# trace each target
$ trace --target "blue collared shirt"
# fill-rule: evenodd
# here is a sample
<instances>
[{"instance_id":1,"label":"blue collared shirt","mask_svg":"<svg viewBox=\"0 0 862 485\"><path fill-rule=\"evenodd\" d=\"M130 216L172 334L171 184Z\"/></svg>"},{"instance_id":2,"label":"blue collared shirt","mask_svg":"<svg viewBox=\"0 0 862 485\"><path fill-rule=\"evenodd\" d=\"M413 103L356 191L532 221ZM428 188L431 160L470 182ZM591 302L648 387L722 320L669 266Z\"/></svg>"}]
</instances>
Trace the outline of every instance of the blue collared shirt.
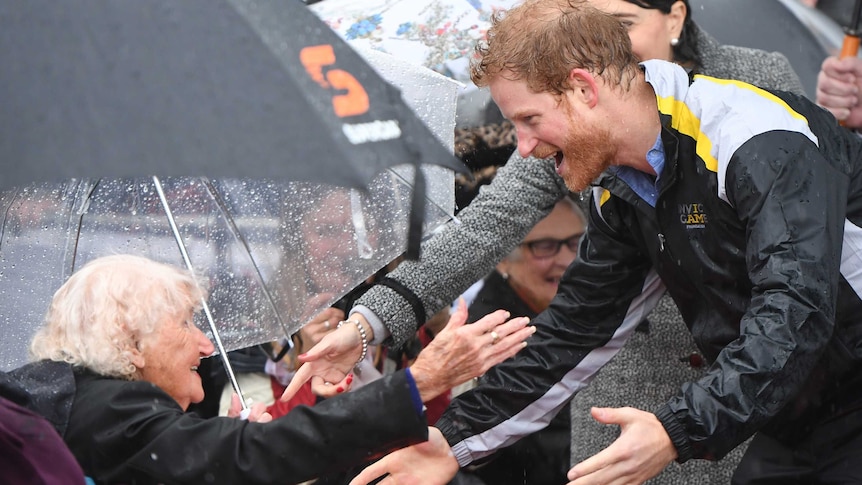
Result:
<instances>
[{"instance_id":1,"label":"blue collared shirt","mask_svg":"<svg viewBox=\"0 0 862 485\"><path fill-rule=\"evenodd\" d=\"M648 203L651 207L655 208L658 194L658 182L662 172L665 162L665 154L660 132L655 143L651 149L646 153L646 160L658 175L654 178L650 175L630 167L624 166L618 166L610 168L622 180L642 199Z\"/></svg>"}]
</instances>

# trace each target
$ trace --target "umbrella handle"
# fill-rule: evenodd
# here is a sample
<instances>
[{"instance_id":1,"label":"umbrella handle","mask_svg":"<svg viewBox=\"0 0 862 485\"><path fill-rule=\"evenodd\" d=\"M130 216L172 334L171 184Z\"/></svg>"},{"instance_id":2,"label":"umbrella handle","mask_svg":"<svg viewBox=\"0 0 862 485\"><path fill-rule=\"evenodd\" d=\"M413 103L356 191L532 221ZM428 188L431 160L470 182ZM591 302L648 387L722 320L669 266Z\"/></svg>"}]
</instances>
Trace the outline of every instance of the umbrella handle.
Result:
<instances>
[{"instance_id":1,"label":"umbrella handle","mask_svg":"<svg viewBox=\"0 0 862 485\"><path fill-rule=\"evenodd\" d=\"M847 33L844 37L841 51L839 57L841 59L849 57L856 57L860 46L860 36ZM838 125L845 126L844 120L840 120Z\"/></svg>"},{"instance_id":2,"label":"umbrella handle","mask_svg":"<svg viewBox=\"0 0 862 485\"><path fill-rule=\"evenodd\" d=\"M853 57L857 56L860 45L860 37L855 35L851 35L847 34L844 38L839 58Z\"/></svg>"}]
</instances>

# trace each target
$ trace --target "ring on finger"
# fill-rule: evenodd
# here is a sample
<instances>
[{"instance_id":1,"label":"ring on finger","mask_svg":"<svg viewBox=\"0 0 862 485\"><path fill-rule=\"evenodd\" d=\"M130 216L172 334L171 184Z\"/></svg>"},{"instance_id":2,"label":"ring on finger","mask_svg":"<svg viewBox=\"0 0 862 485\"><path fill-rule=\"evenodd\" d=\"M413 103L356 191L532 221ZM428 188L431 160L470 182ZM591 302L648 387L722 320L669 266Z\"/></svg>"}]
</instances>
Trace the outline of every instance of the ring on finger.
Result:
<instances>
[{"instance_id":1,"label":"ring on finger","mask_svg":"<svg viewBox=\"0 0 862 485\"><path fill-rule=\"evenodd\" d=\"M325 329L329 330L331 326L330 322L327 319L324 323L324 325Z\"/></svg>"},{"instance_id":2,"label":"ring on finger","mask_svg":"<svg viewBox=\"0 0 862 485\"><path fill-rule=\"evenodd\" d=\"M491 344L494 345L499 338L500 338L496 331L491 331L490 334L492 338Z\"/></svg>"}]
</instances>

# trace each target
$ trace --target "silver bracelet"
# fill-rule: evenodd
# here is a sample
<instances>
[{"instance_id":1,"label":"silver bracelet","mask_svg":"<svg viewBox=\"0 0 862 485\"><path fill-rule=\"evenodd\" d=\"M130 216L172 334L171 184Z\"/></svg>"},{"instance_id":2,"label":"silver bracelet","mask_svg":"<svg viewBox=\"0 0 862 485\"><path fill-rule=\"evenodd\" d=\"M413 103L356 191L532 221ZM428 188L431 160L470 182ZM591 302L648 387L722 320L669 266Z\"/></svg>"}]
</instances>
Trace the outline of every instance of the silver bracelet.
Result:
<instances>
[{"instance_id":1,"label":"silver bracelet","mask_svg":"<svg viewBox=\"0 0 862 485\"><path fill-rule=\"evenodd\" d=\"M337 328L341 328L343 324L348 323L353 323L358 330L361 339L362 347L361 355L354 366L354 371L359 372L358 368L367 355L368 347L368 341L366 332L360 321L353 319L349 319L338 322Z\"/></svg>"}]
</instances>

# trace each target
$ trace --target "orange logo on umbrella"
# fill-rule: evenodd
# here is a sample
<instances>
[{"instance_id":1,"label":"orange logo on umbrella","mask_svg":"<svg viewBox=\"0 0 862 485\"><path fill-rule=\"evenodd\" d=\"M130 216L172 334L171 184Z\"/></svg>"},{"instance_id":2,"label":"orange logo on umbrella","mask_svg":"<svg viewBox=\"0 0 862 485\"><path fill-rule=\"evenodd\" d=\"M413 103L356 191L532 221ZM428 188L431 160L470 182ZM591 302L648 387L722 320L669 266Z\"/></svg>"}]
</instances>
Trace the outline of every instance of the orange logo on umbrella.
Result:
<instances>
[{"instance_id":1,"label":"orange logo on umbrella","mask_svg":"<svg viewBox=\"0 0 862 485\"><path fill-rule=\"evenodd\" d=\"M347 90L346 94L333 95L332 100L333 107L336 115L341 118L360 115L366 113L369 107L369 99L367 93L359 81L350 73L341 69L328 69L325 74L323 70L324 66L335 65L336 59L332 46L328 45L307 46L300 51L300 60L312 79L324 88L338 90Z\"/></svg>"}]
</instances>

